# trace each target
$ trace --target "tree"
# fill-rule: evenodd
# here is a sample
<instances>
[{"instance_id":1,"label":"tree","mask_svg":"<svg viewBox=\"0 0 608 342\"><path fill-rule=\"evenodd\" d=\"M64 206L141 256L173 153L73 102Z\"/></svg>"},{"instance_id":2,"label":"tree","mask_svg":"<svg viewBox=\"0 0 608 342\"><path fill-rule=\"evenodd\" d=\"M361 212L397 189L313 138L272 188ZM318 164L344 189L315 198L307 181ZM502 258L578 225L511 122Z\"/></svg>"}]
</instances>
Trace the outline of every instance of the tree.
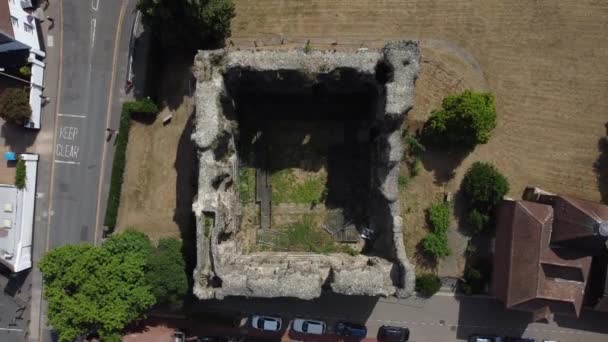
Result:
<instances>
[{"instance_id":1,"label":"tree","mask_svg":"<svg viewBox=\"0 0 608 342\"><path fill-rule=\"evenodd\" d=\"M473 233L477 234L485 230L490 222L489 215L480 213L477 209L472 209L467 216L467 222L470 228Z\"/></svg>"},{"instance_id":2,"label":"tree","mask_svg":"<svg viewBox=\"0 0 608 342\"><path fill-rule=\"evenodd\" d=\"M96 247L89 244L67 245L54 249L44 256L39 264L44 280L44 293L48 303L48 316L53 329L58 333L60 341L72 341L91 332L97 332L103 341L119 341L122 329L130 322L138 318L155 303L155 298L145 278L145 269L150 251L150 242L144 234L128 231L111 236L102 247Z\"/></svg>"},{"instance_id":3,"label":"tree","mask_svg":"<svg viewBox=\"0 0 608 342\"><path fill-rule=\"evenodd\" d=\"M437 275L429 273L425 273L416 277L415 286L416 291L423 295L425 297L430 297L439 291L441 287L441 281Z\"/></svg>"},{"instance_id":4,"label":"tree","mask_svg":"<svg viewBox=\"0 0 608 342\"><path fill-rule=\"evenodd\" d=\"M423 127L423 137L432 145L444 147L456 146L468 149L475 147L476 145L485 143L489 140L491 132L496 127L496 114L493 95L489 93L479 93L466 90L461 94L448 96L443 99L441 109L433 111L430 117Z\"/></svg>"},{"instance_id":5,"label":"tree","mask_svg":"<svg viewBox=\"0 0 608 342\"><path fill-rule=\"evenodd\" d=\"M26 89L20 88L7 88L0 95L0 116L6 121L13 124L24 125L30 121L31 115L31 108L29 102L29 93Z\"/></svg>"},{"instance_id":6,"label":"tree","mask_svg":"<svg viewBox=\"0 0 608 342\"><path fill-rule=\"evenodd\" d=\"M509 191L509 185L507 180L492 164L481 162L474 162L465 175L461 184L461 189L470 206L477 209L483 213L487 213L495 207Z\"/></svg>"},{"instance_id":7,"label":"tree","mask_svg":"<svg viewBox=\"0 0 608 342\"><path fill-rule=\"evenodd\" d=\"M234 16L235 8L232 0L138 0L137 8L143 15L143 23L160 37L164 48L177 47L192 49L200 48L202 43L209 39L219 41L230 35L230 21Z\"/></svg>"},{"instance_id":8,"label":"tree","mask_svg":"<svg viewBox=\"0 0 608 342\"><path fill-rule=\"evenodd\" d=\"M185 262L181 252L182 243L176 239L161 239L158 243L157 247L151 254L148 264L148 271L146 275L148 283L152 287L152 291L159 303L179 304L188 291L188 282L185 270Z\"/></svg>"},{"instance_id":9,"label":"tree","mask_svg":"<svg viewBox=\"0 0 608 342\"><path fill-rule=\"evenodd\" d=\"M25 161L21 159L20 158L16 165L15 180L15 186L20 190L25 188L26 186L26 168Z\"/></svg>"}]
</instances>

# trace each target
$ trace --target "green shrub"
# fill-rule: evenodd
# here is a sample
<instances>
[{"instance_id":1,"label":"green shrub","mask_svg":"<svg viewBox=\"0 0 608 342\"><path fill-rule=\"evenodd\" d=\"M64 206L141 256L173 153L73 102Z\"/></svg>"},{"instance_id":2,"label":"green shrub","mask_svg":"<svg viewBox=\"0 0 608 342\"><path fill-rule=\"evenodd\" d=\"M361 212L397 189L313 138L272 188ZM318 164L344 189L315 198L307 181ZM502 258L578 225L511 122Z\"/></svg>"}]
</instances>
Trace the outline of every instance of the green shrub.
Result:
<instances>
[{"instance_id":1,"label":"green shrub","mask_svg":"<svg viewBox=\"0 0 608 342\"><path fill-rule=\"evenodd\" d=\"M429 273L425 273L420 275L416 277L415 285L416 291L423 295L425 297L430 297L439 291L441 287L441 281L439 277L434 274Z\"/></svg>"},{"instance_id":2,"label":"green shrub","mask_svg":"<svg viewBox=\"0 0 608 342\"><path fill-rule=\"evenodd\" d=\"M22 77L27 78L31 77L31 70L30 66L25 65L19 68L19 73L20 73Z\"/></svg>"},{"instance_id":3,"label":"green shrub","mask_svg":"<svg viewBox=\"0 0 608 342\"><path fill-rule=\"evenodd\" d=\"M104 225L109 227L111 231L115 227L119 208L126 161L126 148L128 143L131 120L131 116L135 113L142 114L154 114L158 112L158 107L148 98L142 100L123 103L120 119L119 128L115 143L116 148L113 161L110 184L105 216L104 221Z\"/></svg>"},{"instance_id":4,"label":"green shrub","mask_svg":"<svg viewBox=\"0 0 608 342\"><path fill-rule=\"evenodd\" d=\"M239 189L240 199L241 203L245 204L254 201L255 197L255 176L256 172L254 168L246 167L242 167L239 171Z\"/></svg>"},{"instance_id":5,"label":"green shrub","mask_svg":"<svg viewBox=\"0 0 608 342\"><path fill-rule=\"evenodd\" d=\"M308 40L303 50L306 54L310 53L312 50L311 43L310 45L310 40Z\"/></svg>"},{"instance_id":6,"label":"green shrub","mask_svg":"<svg viewBox=\"0 0 608 342\"><path fill-rule=\"evenodd\" d=\"M29 102L29 91L23 88L8 88L0 93L0 116L7 122L18 125L24 125L30 121L32 111Z\"/></svg>"},{"instance_id":7,"label":"green shrub","mask_svg":"<svg viewBox=\"0 0 608 342\"><path fill-rule=\"evenodd\" d=\"M155 103L148 97L144 98L145 99L125 103L124 106L126 106L129 113L131 117L138 115L148 117L154 117L158 114L159 109Z\"/></svg>"},{"instance_id":8,"label":"green shrub","mask_svg":"<svg viewBox=\"0 0 608 342\"><path fill-rule=\"evenodd\" d=\"M462 94L446 96L443 100L441 109L433 111L430 117L423 127L423 135L426 141L436 146L447 147L455 146L465 148L472 148L476 145L486 143L489 139L491 132L496 127L496 114L493 95L489 93L479 93L466 90Z\"/></svg>"},{"instance_id":9,"label":"green shrub","mask_svg":"<svg viewBox=\"0 0 608 342\"><path fill-rule=\"evenodd\" d=\"M407 187L409 183L409 177L408 177L405 175L400 175L398 178L398 182L399 186L403 189Z\"/></svg>"},{"instance_id":10,"label":"green shrub","mask_svg":"<svg viewBox=\"0 0 608 342\"><path fill-rule=\"evenodd\" d=\"M422 170L422 163L420 159L421 158L416 157L413 162L411 166L410 171L412 177L417 177L415 176L419 175Z\"/></svg>"},{"instance_id":11,"label":"green shrub","mask_svg":"<svg viewBox=\"0 0 608 342\"><path fill-rule=\"evenodd\" d=\"M433 204L427 211L427 217L431 230L422 241L422 244L424 251L435 258L444 258L450 255L451 251L448 244L447 233L449 228L451 215L451 205L447 202L443 201Z\"/></svg>"},{"instance_id":12,"label":"green shrub","mask_svg":"<svg viewBox=\"0 0 608 342\"><path fill-rule=\"evenodd\" d=\"M502 200L503 196L507 194L509 190L509 185L507 180L492 164L480 162L474 162L465 175L461 184L461 189L469 205L473 208L477 208L481 212L487 212L493 210L496 205Z\"/></svg>"},{"instance_id":13,"label":"green shrub","mask_svg":"<svg viewBox=\"0 0 608 342\"><path fill-rule=\"evenodd\" d=\"M480 233L487 228L490 221L490 219L488 215L480 213L477 209L472 209L467 216L467 222L471 231L476 234Z\"/></svg>"},{"instance_id":14,"label":"green shrub","mask_svg":"<svg viewBox=\"0 0 608 342\"><path fill-rule=\"evenodd\" d=\"M15 186L20 190L25 188L26 186L26 165L24 160L20 159L19 160L16 165L15 182Z\"/></svg>"},{"instance_id":15,"label":"green shrub","mask_svg":"<svg viewBox=\"0 0 608 342\"><path fill-rule=\"evenodd\" d=\"M465 268L460 286L461 291L468 295L473 294L481 294L485 292L486 286L489 282L491 278L492 268L492 264L490 260L482 259L472 265Z\"/></svg>"},{"instance_id":16,"label":"green shrub","mask_svg":"<svg viewBox=\"0 0 608 342\"><path fill-rule=\"evenodd\" d=\"M449 203L444 201L442 201L432 205L427 211L428 220L433 232L436 233L447 233L450 224L451 212L451 207Z\"/></svg>"},{"instance_id":17,"label":"green shrub","mask_svg":"<svg viewBox=\"0 0 608 342\"><path fill-rule=\"evenodd\" d=\"M409 134L405 134L403 138L404 143L406 150L406 154L410 156L420 157L426 150L426 148L421 144L417 138Z\"/></svg>"},{"instance_id":18,"label":"green shrub","mask_svg":"<svg viewBox=\"0 0 608 342\"><path fill-rule=\"evenodd\" d=\"M451 251L448 244L447 235L445 234L429 233L423 238L422 243L423 248L426 253L437 259L445 258L451 254Z\"/></svg>"}]
</instances>

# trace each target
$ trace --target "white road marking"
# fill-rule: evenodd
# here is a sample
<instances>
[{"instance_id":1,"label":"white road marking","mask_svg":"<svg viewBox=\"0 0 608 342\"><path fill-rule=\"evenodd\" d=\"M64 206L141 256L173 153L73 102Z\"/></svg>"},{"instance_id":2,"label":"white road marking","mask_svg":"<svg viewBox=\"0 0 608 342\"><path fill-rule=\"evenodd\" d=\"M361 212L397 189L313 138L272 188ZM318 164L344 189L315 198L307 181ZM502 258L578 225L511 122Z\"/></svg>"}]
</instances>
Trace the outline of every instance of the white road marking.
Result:
<instances>
[{"instance_id":1,"label":"white road marking","mask_svg":"<svg viewBox=\"0 0 608 342\"><path fill-rule=\"evenodd\" d=\"M95 11L97 11L99 6L99 0L92 0L91 3L91 8Z\"/></svg>"},{"instance_id":2,"label":"white road marking","mask_svg":"<svg viewBox=\"0 0 608 342\"><path fill-rule=\"evenodd\" d=\"M57 163L67 164L80 165L80 162L67 161L59 160L55 160L56 164Z\"/></svg>"},{"instance_id":3,"label":"white road marking","mask_svg":"<svg viewBox=\"0 0 608 342\"><path fill-rule=\"evenodd\" d=\"M48 35L47 38L47 47L53 47L54 45L54 36L52 35Z\"/></svg>"},{"instance_id":4,"label":"white road marking","mask_svg":"<svg viewBox=\"0 0 608 342\"><path fill-rule=\"evenodd\" d=\"M96 20L94 17L91 21L91 39L90 37L91 43L91 48L93 48L94 47L95 37L96 24Z\"/></svg>"},{"instance_id":5,"label":"white road marking","mask_svg":"<svg viewBox=\"0 0 608 342\"><path fill-rule=\"evenodd\" d=\"M65 114L60 113L56 115L59 115L57 116L67 117L82 118L86 118L86 116L82 115Z\"/></svg>"}]
</instances>

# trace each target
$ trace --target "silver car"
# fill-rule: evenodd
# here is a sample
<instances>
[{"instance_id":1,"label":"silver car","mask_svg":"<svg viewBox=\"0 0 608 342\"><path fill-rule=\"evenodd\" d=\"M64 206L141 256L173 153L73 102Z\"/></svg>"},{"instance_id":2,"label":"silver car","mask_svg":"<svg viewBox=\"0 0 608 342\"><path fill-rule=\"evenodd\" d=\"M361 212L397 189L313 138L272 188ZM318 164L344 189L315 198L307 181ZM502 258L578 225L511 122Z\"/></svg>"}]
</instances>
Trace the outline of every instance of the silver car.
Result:
<instances>
[{"instance_id":1,"label":"silver car","mask_svg":"<svg viewBox=\"0 0 608 342\"><path fill-rule=\"evenodd\" d=\"M326 329L326 323L322 321L306 319L299 318L295 318L292 323L292 330L297 331L295 332L314 335L321 335L325 333Z\"/></svg>"},{"instance_id":2,"label":"silver car","mask_svg":"<svg viewBox=\"0 0 608 342\"><path fill-rule=\"evenodd\" d=\"M264 331L275 332L281 330L282 322L281 318L274 317L270 316L254 315L251 319L251 326L256 329Z\"/></svg>"}]
</instances>

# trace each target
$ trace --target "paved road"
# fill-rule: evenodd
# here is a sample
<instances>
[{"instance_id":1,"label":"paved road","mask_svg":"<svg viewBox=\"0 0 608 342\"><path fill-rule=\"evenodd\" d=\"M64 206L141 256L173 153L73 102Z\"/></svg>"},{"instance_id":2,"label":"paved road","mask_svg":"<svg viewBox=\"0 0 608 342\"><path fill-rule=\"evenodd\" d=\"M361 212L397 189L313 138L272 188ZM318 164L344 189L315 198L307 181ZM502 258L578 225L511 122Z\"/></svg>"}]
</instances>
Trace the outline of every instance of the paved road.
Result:
<instances>
[{"instance_id":1,"label":"paved road","mask_svg":"<svg viewBox=\"0 0 608 342\"><path fill-rule=\"evenodd\" d=\"M450 294L441 294L428 299L412 299L398 300L394 298L386 298L382 299L331 295L312 301L302 301L286 299L269 300L232 298L221 301L204 302L200 305L203 310L214 311L237 312L245 314L260 313L278 314L288 320L295 316L324 319L332 325L339 320L348 320L358 322L366 322L369 332L369 337L374 337L380 325L407 326L411 331L411 341L422 342L441 342L465 340L473 333L480 333L531 337L541 341L546 338L562 342L604 342L608 340L608 314L585 312L580 319L564 318L548 323L528 323L527 314L504 310L500 304L493 299L472 297L455 298Z\"/></svg>"},{"instance_id":2,"label":"paved road","mask_svg":"<svg viewBox=\"0 0 608 342\"><path fill-rule=\"evenodd\" d=\"M93 242L97 218L98 192L103 150L104 144L112 144L106 141L106 117L113 66L113 55L116 30L122 1L89 1L75 0L63 2L64 36L59 112L57 116L54 156L55 165L53 182L52 207L53 214L50 229L50 248L66 244L84 241Z\"/></svg>"},{"instance_id":3,"label":"paved road","mask_svg":"<svg viewBox=\"0 0 608 342\"><path fill-rule=\"evenodd\" d=\"M117 127L126 74L130 34L135 0L51 0L51 5L45 12L55 18L55 24L50 27L48 21L44 23L47 34L47 68L45 76L46 95L53 100L45 109L42 129L38 137L41 156L34 242L34 258L35 264L47 250L62 245L84 241L96 242L102 223L109 181L109 173L113 152L113 141L106 142L106 127ZM50 339L50 332L45 323L45 305L41 297L41 275L35 265L32 275L31 319L28 340L41 341Z\"/></svg>"}]
</instances>

